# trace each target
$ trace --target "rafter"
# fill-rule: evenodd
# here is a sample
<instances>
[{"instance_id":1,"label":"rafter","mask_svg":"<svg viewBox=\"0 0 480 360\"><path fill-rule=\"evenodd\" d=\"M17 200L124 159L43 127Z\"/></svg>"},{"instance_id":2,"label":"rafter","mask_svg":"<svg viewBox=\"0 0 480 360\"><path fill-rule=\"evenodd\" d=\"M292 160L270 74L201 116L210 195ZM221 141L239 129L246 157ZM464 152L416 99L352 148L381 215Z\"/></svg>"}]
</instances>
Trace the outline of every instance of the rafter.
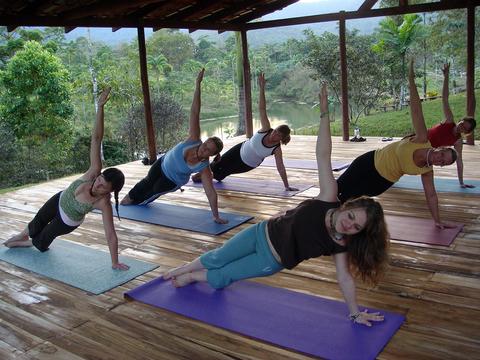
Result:
<instances>
[{"instance_id":1,"label":"rafter","mask_svg":"<svg viewBox=\"0 0 480 360\"><path fill-rule=\"evenodd\" d=\"M365 0L363 4L358 8L358 11L364 11L372 9L372 7L376 4L378 0Z\"/></svg>"},{"instance_id":2,"label":"rafter","mask_svg":"<svg viewBox=\"0 0 480 360\"><path fill-rule=\"evenodd\" d=\"M346 19L355 19L375 17L398 15L413 13L431 12L438 11L465 8L469 6L480 6L480 0L458 0L456 1L452 1L436 3L426 3L413 5L409 5L404 7L397 7L377 9L373 9L366 11L352 11L344 12L343 15ZM245 29L250 30L303 24L323 22L334 21L338 21L342 16L340 12L336 13L332 13L294 18L274 20L250 23L245 25Z\"/></svg>"},{"instance_id":3,"label":"rafter","mask_svg":"<svg viewBox=\"0 0 480 360\"><path fill-rule=\"evenodd\" d=\"M259 7L255 10L247 14L243 15L239 17L232 22L236 23L247 23L252 20L259 18L276 10L279 10L292 4L299 0L284 0L275 3L275 4L264 5Z\"/></svg>"}]
</instances>

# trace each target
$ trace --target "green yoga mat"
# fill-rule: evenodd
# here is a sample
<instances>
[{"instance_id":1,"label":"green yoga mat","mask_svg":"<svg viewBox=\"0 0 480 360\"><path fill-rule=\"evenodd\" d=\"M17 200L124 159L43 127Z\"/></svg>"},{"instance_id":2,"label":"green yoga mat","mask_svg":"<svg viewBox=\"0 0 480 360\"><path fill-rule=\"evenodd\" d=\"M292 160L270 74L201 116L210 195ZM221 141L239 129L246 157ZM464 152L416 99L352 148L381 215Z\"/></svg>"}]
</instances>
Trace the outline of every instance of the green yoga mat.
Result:
<instances>
[{"instance_id":1,"label":"green yoga mat","mask_svg":"<svg viewBox=\"0 0 480 360\"><path fill-rule=\"evenodd\" d=\"M135 278L156 268L157 265L122 256L119 257L120 261L130 266L128 271L115 270L111 268L110 253L56 238L48 251L41 253L35 247L23 248L14 248L0 247L0 259L6 262L86 291L95 294L100 294Z\"/></svg>"}]
</instances>

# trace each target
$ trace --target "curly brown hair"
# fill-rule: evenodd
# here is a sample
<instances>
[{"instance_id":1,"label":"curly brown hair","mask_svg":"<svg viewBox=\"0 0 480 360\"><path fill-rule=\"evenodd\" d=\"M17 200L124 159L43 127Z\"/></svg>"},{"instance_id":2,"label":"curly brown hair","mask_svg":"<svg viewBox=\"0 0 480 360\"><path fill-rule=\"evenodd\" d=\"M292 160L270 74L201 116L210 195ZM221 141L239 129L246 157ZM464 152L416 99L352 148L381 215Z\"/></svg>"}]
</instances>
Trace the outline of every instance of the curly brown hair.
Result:
<instances>
[{"instance_id":1,"label":"curly brown hair","mask_svg":"<svg viewBox=\"0 0 480 360\"><path fill-rule=\"evenodd\" d=\"M385 271L388 261L388 238L389 236L382 206L376 201L369 197L363 196L346 202L340 207L340 211L358 208L365 209L367 217L366 223L362 231L356 234L347 236L347 240L346 245L350 269L354 275L360 276L363 281L369 281L376 284Z\"/></svg>"}]
</instances>

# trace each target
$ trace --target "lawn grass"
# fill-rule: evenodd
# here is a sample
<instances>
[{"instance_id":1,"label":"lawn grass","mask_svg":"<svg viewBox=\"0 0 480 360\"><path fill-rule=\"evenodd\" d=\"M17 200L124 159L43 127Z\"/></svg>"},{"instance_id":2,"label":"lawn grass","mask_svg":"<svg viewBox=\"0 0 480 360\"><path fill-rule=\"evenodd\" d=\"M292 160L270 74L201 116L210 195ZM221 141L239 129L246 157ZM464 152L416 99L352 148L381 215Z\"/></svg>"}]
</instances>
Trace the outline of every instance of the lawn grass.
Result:
<instances>
[{"instance_id":1,"label":"lawn grass","mask_svg":"<svg viewBox=\"0 0 480 360\"><path fill-rule=\"evenodd\" d=\"M367 136L396 137L401 137L413 133L413 128L411 122L409 107L404 109L399 111L380 112L359 119L357 125L361 130L361 136ZM442 99L437 99L422 103L423 112L427 127L428 128L443 121ZM465 115L466 102L465 93L450 96L449 101L454 116L456 122ZM338 136L342 136L342 126L341 121L337 120L331 126L332 135ZM294 133L304 135L316 135L318 130L317 126L300 129ZM476 91L476 102L480 105L480 91ZM480 139L478 127L475 132L475 139ZM352 137L355 126L350 125L350 134Z\"/></svg>"}]
</instances>

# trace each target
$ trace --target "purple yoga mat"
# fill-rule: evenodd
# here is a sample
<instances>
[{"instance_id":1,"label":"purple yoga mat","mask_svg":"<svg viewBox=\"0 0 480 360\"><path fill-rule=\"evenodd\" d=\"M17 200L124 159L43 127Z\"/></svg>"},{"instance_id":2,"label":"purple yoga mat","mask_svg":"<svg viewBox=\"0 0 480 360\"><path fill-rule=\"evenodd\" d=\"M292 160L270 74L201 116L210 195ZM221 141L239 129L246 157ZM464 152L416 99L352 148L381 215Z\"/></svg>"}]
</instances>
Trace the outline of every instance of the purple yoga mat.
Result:
<instances>
[{"instance_id":1,"label":"purple yoga mat","mask_svg":"<svg viewBox=\"0 0 480 360\"><path fill-rule=\"evenodd\" d=\"M463 224L457 222L455 228L450 228L441 230L436 227L434 222L432 219L428 219L391 215L385 215L391 239L413 242L436 245L449 246L463 228Z\"/></svg>"},{"instance_id":2,"label":"purple yoga mat","mask_svg":"<svg viewBox=\"0 0 480 360\"><path fill-rule=\"evenodd\" d=\"M133 299L189 317L197 320L286 348L327 359L352 360L375 359L398 329L405 319L403 315L382 311L385 316L384 322L374 324L369 328L363 325L353 323L347 319L348 311L345 303L247 281L237 282L222 290L214 290L206 283L195 283L182 288L175 288L170 281L165 281L161 278L157 278L137 288L126 292L125 297Z\"/></svg>"},{"instance_id":3,"label":"purple yoga mat","mask_svg":"<svg viewBox=\"0 0 480 360\"><path fill-rule=\"evenodd\" d=\"M289 168L306 169L317 170L317 164L316 160L294 159L283 159L283 164L284 162L285 167ZM342 170L346 168L350 165L350 161L340 161L332 160L331 162L333 171L338 171ZM276 166L274 158L269 157L265 158L261 165L269 167L274 167Z\"/></svg>"},{"instance_id":4,"label":"purple yoga mat","mask_svg":"<svg viewBox=\"0 0 480 360\"><path fill-rule=\"evenodd\" d=\"M228 177L220 182L214 180L213 183L216 190L224 190L235 191L259 194L290 197L304 191L313 186L312 184L302 184L294 183L289 185L299 189L298 191L286 191L284 187L283 182L268 180L233 177ZM195 187L203 187L202 183L195 183L190 181L185 185Z\"/></svg>"}]
</instances>

